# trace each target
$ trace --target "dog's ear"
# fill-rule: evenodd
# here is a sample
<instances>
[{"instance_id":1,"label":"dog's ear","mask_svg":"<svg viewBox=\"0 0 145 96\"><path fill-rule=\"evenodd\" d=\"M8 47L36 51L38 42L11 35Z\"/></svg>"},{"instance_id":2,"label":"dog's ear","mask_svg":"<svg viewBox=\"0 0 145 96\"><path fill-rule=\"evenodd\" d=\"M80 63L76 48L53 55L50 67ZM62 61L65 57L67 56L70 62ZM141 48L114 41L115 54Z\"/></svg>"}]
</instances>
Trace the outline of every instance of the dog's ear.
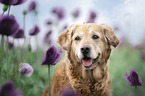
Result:
<instances>
[{"instance_id":1,"label":"dog's ear","mask_svg":"<svg viewBox=\"0 0 145 96\"><path fill-rule=\"evenodd\" d=\"M71 26L59 36L57 41L61 48L62 47L64 50L69 51L70 49L72 40L71 40L74 33L74 31L76 27L76 25L73 25Z\"/></svg>"},{"instance_id":2,"label":"dog's ear","mask_svg":"<svg viewBox=\"0 0 145 96\"><path fill-rule=\"evenodd\" d=\"M119 44L120 40L119 39L116 35L112 28L107 25L103 24L101 24L102 28L102 30L106 38L108 43L114 47L115 47Z\"/></svg>"}]
</instances>

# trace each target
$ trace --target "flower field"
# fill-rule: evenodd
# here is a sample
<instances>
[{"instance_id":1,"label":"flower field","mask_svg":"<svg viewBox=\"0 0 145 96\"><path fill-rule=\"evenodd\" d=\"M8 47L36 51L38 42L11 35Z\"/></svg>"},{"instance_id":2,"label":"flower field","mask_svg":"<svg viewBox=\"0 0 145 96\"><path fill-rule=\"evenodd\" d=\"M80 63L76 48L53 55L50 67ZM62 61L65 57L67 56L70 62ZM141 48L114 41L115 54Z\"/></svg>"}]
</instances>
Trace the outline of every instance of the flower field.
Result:
<instances>
[{"instance_id":1,"label":"flower field","mask_svg":"<svg viewBox=\"0 0 145 96\"><path fill-rule=\"evenodd\" d=\"M58 24L66 18L65 12L62 7L55 7L51 10L51 14L55 17L55 20L49 18L45 21L45 25L49 28L48 29L44 36L42 41L41 27L38 23L33 24L28 33L27 24L27 15L31 14L37 22L39 14L37 7L38 3L34 1L30 2L29 6L26 10L22 10L22 24L19 23L13 14L10 13L12 8L16 6L20 6L26 3L28 0L12 0L10 1L0 0L0 2L3 7L2 11L0 14L0 73L0 96L41 96L45 89L49 84L56 68L62 60L64 60L65 55L65 51L59 48L59 47L56 43L57 37L72 24ZM145 47L144 40L135 46L132 45L125 36L119 40L121 41L118 47L113 49L110 59L109 64L109 71L112 81L112 96L145 96L145 66ZM95 23L97 18L97 13L92 9L88 14L88 18L84 21L88 23ZM75 9L71 15L74 21L78 19L81 13L80 9ZM53 28L57 29L56 36L52 36L54 32ZM39 42L43 42L46 48L43 48ZM115 31L121 30L117 27L113 26ZM36 46L32 46L34 42ZM32 38L35 39L32 42ZM40 40L41 37L41 41Z\"/></svg>"}]
</instances>

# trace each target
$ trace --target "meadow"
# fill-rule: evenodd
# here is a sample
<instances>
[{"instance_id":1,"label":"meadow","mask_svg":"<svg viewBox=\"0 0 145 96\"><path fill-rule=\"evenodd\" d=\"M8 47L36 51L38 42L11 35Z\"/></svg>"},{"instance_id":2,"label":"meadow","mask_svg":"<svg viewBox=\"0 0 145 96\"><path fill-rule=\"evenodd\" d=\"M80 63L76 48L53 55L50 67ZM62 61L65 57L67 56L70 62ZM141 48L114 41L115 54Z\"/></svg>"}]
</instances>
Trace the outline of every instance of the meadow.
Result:
<instances>
[{"instance_id":1,"label":"meadow","mask_svg":"<svg viewBox=\"0 0 145 96\"><path fill-rule=\"evenodd\" d=\"M26 77L21 75L19 71L18 72L19 65L21 62L20 54L22 49L22 48L17 47L19 48L14 48L10 50L9 49L9 54L8 59L9 63L7 65L7 60L5 55L2 56L0 53L1 58L0 63L1 64L0 69L1 74L0 75L1 79L0 80L0 86L9 81L13 81L16 87L16 89L19 89L23 91L22 96L41 96L41 95L45 89L48 84L48 70L47 65L43 66L41 64L42 59L45 52L45 51L40 49L36 51L32 52L27 49L23 49L25 52L24 58L24 62L29 63L34 69L34 71L31 77ZM132 69L136 70L140 76L142 80L142 83L145 84L145 78L144 74L145 66L145 62L142 58L141 55L140 50L136 49L134 49L130 46L126 45L121 45L123 46L116 48L118 49L113 49L110 59L109 64L109 72L111 76L112 82L113 91L112 92L112 96L134 96L134 87L131 86L126 82L125 77L125 72L129 73ZM144 87L139 87L137 88L137 92L138 96L144 96L145 94L145 90L144 92L145 87L143 86ZM51 66L51 79L53 75L56 67L57 67L59 63L57 65L53 66ZM60 62L64 59L65 52L64 54L63 52ZM5 54L5 53L6 52L2 53Z\"/></svg>"},{"instance_id":2,"label":"meadow","mask_svg":"<svg viewBox=\"0 0 145 96\"><path fill-rule=\"evenodd\" d=\"M13 5L17 5L22 4L26 2L26 0L19 0L23 2L8 2L4 5L2 14L0 16L0 41L1 39L0 48L0 89L6 83L10 81L14 83L16 90L21 90L22 92L23 93L19 96L41 96L45 89L48 84L49 79L48 78L48 66L46 65L41 65L43 57L47 50L51 45L56 45L56 43L51 42L53 41L51 35L53 30L49 30L46 34L46 38L44 35L44 41L47 46L47 48L45 49L37 43L39 38L37 36L40 31L39 26L35 25L33 29L30 30L29 34L26 35L26 26L25 22L26 18L25 18L29 12L33 12L33 13L37 18L38 14L36 8L35 2L32 2L28 10L23 10L23 28L19 28L19 25L14 17L9 14L10 10L10 7L13 7ZM109 71L112 81L112 96L135 96L135 94L137 94L136 96L145 96L145 90L144 92L145 86L144 87L145 82L145 52L144 48L145 48L144 42L142 42L137 46L133 46L129 43L127 39L123 38L125 39L120 39L121 43L117 48L113 48L109 62ZM141 79L143 86L137 86L137 87L136 91L134 86L130 86L126 80L125 74L126 72L129 74L131 70L135 70L137 72ZM51 13L56 15L57 22L53 23L50 18L47 22L47 26L55 25L55 29L61 30L60 29L58 22L62 22L62 19L64 19L64 16L63 9L59 8L54 8ZM57 67L62 60L64 60L65 55L65 51L63 51L61 58L61 59L56 65L50 66L50 79L52 78L56 67ZM95 23L95 19L97 18L97 14L95 12L91 11L88 20L85 22L91 23ZM26 63L30 65L34 71L30 75L28 71L32 71L28 68L23 72L20 70L22 66L21 65L22 63ZM36 37L36 41L32 43L36 43L35 50L31 50L33 49L31 43L30 44L31 36ZM76 10L73 14L73 18L76 18L80 15L79 10ZM15 43L15 42L19 41L20 38L21 40L21 45ZM70 25L65 25L62 31L67 29L66 28ZM62 33L58 31L57 35L61 34ZM56 46L54 46L58 49L60 48ZM115 29L114 27L114 30L118 30L117 28ZM3 4L2 0L0 2L1 3Z\"/></svg>"}]
</instances>

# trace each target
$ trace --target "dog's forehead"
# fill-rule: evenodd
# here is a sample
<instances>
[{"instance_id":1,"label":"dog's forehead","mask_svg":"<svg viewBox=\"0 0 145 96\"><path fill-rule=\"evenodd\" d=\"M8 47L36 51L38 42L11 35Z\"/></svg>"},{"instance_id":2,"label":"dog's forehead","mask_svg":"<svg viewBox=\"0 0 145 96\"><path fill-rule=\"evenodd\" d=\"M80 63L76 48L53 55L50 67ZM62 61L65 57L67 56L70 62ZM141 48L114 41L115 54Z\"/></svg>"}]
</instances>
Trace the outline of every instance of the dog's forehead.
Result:
<instances>
[{"instance_id":1,"label":"dog's forehead","mask_svg":"<svg viewBox=\"0 0 145 96\"><path fill-rule=\"evenodd\" d=\"M102 29L99 25L95 24L82 24L84 25L80 25L76 28L75 32L76 34L80 34L87 33L88 34L92 32L102 32Z\"/></svg>"}]
</instances>

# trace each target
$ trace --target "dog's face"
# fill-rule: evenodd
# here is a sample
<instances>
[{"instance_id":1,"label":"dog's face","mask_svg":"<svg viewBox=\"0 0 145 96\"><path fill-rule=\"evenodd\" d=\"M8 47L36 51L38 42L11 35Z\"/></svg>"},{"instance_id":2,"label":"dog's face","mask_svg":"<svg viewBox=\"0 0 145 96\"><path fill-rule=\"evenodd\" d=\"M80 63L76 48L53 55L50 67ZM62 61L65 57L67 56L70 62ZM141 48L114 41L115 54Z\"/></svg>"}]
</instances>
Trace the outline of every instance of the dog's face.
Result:
<instances>
[{"instance_id":1,"label":"dog's face","mask_svg":"<svg viewBox=\"0 0 145 96\"><path fill-rule=\"evenodd\" d=\"M105 48L111 45L113 46L116 47L118 45L119 41L119 40L116 36L112 29L108 26L106 25L102 25L92 24L88 23L88 24L79 25L75 25L71 26L68 30L60 35L58 39L58 42L62 48L64 48L67 52L71 51L74 56L74 58L77 62L81 62L82 66L86 69L92 69L96 67L98 63L103 57L106 53L107 52L107 48ZM109 43L110 45L108 45Z\"/></svg>"}]
</instances>

